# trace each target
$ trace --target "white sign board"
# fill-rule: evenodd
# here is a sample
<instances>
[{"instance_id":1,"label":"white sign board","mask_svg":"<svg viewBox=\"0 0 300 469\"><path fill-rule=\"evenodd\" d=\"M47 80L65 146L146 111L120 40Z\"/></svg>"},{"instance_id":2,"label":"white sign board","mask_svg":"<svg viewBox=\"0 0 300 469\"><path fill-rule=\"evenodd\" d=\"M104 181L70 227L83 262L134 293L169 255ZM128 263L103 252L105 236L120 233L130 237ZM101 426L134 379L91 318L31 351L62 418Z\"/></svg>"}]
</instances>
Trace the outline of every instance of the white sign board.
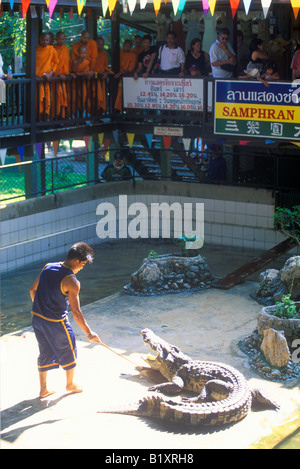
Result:
<instances>
[{"instance_id":1,"label":"white sign board","mask_svg":"<svg viewBox=\"0 0 300 469\"><path fill-rule=\"evenodd\" d=\"M124 108L141 109L155 109L164 110L187 111L194 111L199 112L203 111L203 79L179 78L160 77L154 78L143 78L139 77L136 81L133 77L123 77L123 104Z\"/></svg>"}]
</instances>

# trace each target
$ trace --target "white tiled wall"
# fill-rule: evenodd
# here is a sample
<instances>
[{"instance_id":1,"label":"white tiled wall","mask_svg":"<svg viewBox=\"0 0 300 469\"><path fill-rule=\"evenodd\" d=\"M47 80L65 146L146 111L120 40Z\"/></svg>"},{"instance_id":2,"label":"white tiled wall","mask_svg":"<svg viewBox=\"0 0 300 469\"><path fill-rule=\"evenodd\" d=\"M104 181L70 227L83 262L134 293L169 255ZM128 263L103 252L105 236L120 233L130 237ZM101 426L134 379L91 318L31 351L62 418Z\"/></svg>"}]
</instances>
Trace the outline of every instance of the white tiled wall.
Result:
<instances>
[{"instance_id":1,"label":"white tiled wall","mask_svg":"<svg viewBox=\"0 0 300 469\"><path fill-rule=\"evenodd\" d=\"M119 196L114 196L103 199L88 201L60 208L1 222L1 246L0 250L1 262L1 272L7 272L24 266L32 262L63 255L74 242L83 241L93 245L101 242L96 233L96 225L100 218L96 213L97 205L103 202L111 202L115 207L118 215ZM147 206L150 217L150 204L155 202L172 204L173 202L188 203L204 203L204 226L206 243L237 247L242 247L266 250L284 239L279 233L273 230L273 205L267 205L252 203L170 196L154 195L128 195L127 204L128 206L135 202L143 203ZM150 228L151 221L149 217L148 222Z\"/></svg>"}]
</instances>

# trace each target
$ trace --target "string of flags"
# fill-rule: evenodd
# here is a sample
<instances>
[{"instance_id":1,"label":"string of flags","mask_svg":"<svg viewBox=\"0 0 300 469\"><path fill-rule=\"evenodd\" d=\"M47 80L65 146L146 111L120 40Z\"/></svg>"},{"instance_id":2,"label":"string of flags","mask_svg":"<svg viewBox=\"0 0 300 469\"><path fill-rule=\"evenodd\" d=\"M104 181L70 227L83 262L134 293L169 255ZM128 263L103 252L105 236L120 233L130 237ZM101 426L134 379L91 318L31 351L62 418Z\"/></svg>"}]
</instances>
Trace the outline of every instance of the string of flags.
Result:
<instances>
[{"instance_id":1,"label":"string of flags","mask_svg":"<svg viewBox=\"0 0 300 469\"><path fill-rule=\"evenodd\" d=\"M243 5L246 16L248 13L253 0L229 0L233 17L235 16L236 12L240 5ZM199 0L199 2L202 6L205 17L209 10L212 15L214 15L218 0ZM102 0L101 2L103 18L105 17L108 10L111 17L117 3L117 0ZM178 14L180 15L183 11L187 0L171 0L174 15ZM265 18L266 18L272 2L272 0L260 0L263 13ZM297 19L300 7L300 0L289 0L294 13L295 19ZM57 4L57 0L44 0L48 9L51 18ZM123 6L126 1L131 15L136 9L137 0L123 0ZM22 4L21 9L23 18L25 19L31 0L22 0ZM162 4L162 0L152 0L155 13L157 16ZM77 0L77 4L78 14L81 15L82 11L86 4L86 0ZM140 0L138 8L142 10L146 7L148 0ZM14 0L9 0L11 9L13 8ZM35 8L34 6L30 11L32 16L34 14ZM164 4L166 4L168 0L164 0ZM73 7L71 9L73 15Z\"/></svg>"}]
</instances>

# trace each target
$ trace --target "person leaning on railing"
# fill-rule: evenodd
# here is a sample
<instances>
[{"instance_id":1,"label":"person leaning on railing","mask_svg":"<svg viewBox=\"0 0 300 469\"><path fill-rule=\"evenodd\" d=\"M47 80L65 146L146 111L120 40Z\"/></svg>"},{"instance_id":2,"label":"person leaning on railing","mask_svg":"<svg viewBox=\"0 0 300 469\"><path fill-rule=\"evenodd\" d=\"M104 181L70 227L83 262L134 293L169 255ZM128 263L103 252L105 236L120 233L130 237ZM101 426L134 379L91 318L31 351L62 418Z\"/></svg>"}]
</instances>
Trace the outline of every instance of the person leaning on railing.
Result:
<instances>
[{"instance_id":1,"label":"person leaning on railing","mask_svg":"<svg viewBox=\"0 0 300 469\"><path fill-rule=\"evenodd\" d=\"M159 73L163 75L177 75L180 77L184 77L185 60L185 56L184 52L181 47L177 46L176 42L177 34L173 31L169 31L167 34L166 44L160 47L158 57L159 69Z\"/></svg>"}]
</instances>

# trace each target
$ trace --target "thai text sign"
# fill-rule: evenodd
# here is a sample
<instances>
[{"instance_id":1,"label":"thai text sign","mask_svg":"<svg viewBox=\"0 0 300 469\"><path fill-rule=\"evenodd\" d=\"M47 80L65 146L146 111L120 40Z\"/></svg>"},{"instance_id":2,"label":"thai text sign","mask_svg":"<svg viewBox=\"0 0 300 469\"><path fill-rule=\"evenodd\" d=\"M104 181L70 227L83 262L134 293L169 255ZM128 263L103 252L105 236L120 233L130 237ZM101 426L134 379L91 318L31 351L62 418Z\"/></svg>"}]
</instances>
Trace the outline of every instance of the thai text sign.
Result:
<instances>
[{"instance_id":1,"label":"thai text sign","mask_svg":"<svg viewBox=\"0 0 300 469\"><path fill-rule=\"evenodd\" d=\"M123 77L123 105L125 108L170 110L181 111L203 111L203 80L199 79L159 77L157 78L139 78L135 80L131 77Z\"/></svg>"},{"instance_id":2,"label":"thai text sign","mask_svg":"<svg viewBox=\"0 0 300 469\"><path fill-rule=\"evenodd\" d=\"M270 82L268 87L259 82L224 81L216 80L215 87L215 122L214 131L216 134L231 135L238 135L252 137L264 137L294 140L300 140L300 101L299 93L295 84L289 83L280 83Z\"/></svg>"}]
</instances>

